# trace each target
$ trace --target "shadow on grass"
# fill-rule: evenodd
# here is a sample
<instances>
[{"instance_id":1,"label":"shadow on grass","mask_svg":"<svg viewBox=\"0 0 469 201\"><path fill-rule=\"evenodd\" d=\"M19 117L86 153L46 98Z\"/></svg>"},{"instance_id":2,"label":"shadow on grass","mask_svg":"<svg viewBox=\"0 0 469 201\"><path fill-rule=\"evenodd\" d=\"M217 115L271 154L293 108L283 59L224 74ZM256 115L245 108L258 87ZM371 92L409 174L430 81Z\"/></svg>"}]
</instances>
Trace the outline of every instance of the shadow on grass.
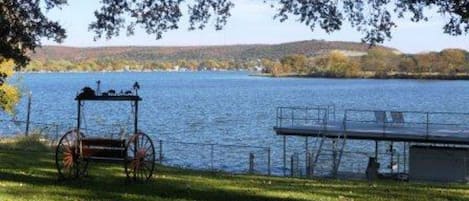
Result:
<instances>
[{"instance_id":1,"label":"shadow on grass","mask_svg":"<svg viewBox=\"0 0 469 201\"><path fill-rule=\"evenodd\" d=\"M61 196L71 198L75 197L84 200L153 200L157 199L170 200L206 200L210 201L229 200L280 200L285 201L329 199L338 200L350 199L359 200L387 200L391 199L404 200L461 200L468 199L469 186L459 185L438 185L414 184L391 182L379 182L373 185L363 181L322 180L289 179L280 177L269 177L200 172L161 167L157 167L156 176L151 182L125 184L124 168L120 165L94 163L90 164L89 177L66 181L58 181L54 163L53 154L40 153L16 152L3 153L0 149L0 181L8 181L17 184L27 184L28 188L16 188L12 187L6 192L13 196L32 198L39 193L46 193L51 194L48 200L61 200Z\"/></svg>"},{"instance_id":2,"label":"shadow on grass","mask_svg":"<svg viewBox=\"0 0 469 201\"><path fill-rule=\"evenodd\" d=\"M49 169L54 169L55 165L51 157L40 153L17 152L17 153L10 152L7 154L2 153L2 157L0 160L0 180L12 182L20 184L27 184L34 188L19 188L8 191L8 194L15 196L33 196L38 192L37 187L48 189L56 195L62 195L67 197L76 196L81 199L90 200L94 199L119 200L152 200L156 197L171 199L200 200L209 200L213 201L226 200L299 200L295 199L272 197L268 197L261 195L250 194L249 191L220 189L209 184L204 184L205 181L187 181L177 175L171 175L171 178L158 177L149 182L143 183L139 183L125 184L125 179L122 166L122 172L116 171L118 165L102 164L92 164L90 171L90 177L75 180L59 181L56 174ZM6 167L11 165L16 160L15 167ZM174 172L165 172L165 174L170 174Z\"/></svg>"},{"instance_id":3,"label":"shadow on grass","mask_svg":"<svg viewBox=\"0 0 469 201\"><path fill-rule=\"evenodd\" d=\"M72 181L59 181L54 178L0 172L1 180L19 183L26 183L32 186L41 186L50 189L56 189L60 192L53 192L69 197L76 195L81 199L89 200L96 199L124 200L150 200L155 197L176 199L195 200L208 200L212 201L229 200L291 200L298 200L300 199L268 197L259 195L254 195L247 193L224 190L207 186L193 186L190 180L188 182L163 179L159 179L146 183L137 183L125 185L125 177L118 177L108 178L98 177L84 178ZM33 195L36 193L33 188L27 191L22 190L10 192L11 194L19 196L25 196L25 193ZM128 194L135 195L135 198L127 197Z\"/></svg>"}]
</instances>

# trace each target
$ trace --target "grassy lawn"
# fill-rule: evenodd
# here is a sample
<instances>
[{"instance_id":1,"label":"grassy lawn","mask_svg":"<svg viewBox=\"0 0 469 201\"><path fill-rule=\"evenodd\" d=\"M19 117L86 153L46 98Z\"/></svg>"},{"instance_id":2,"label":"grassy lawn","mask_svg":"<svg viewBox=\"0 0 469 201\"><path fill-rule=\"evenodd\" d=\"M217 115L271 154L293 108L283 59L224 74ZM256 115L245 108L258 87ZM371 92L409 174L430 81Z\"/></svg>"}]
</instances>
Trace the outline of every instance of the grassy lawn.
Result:
<instances>
[{"instance_id":1,"label":"grassy lawn","mask_svg":"<svg viewBox=\"0 0 469 201\"><path fill-rule=\"evenodd\" d=\"M246 175L234 175L223 173L215 173L192 171L163 167L159 167L152 181L145 183L126 184L123 166L116 164L90 163L89 177L71 181L58 181L55 168L54 153L46 150L36 151L20 151L0 146L0 201L15 200L56 200L60 201L69 200L199 200L222 201L234 200L238 201L249 200L469 200L469 185L422 184L387 181L383 181L371 184L365 181L312 180Z\"/></svg>"}]
</instances>

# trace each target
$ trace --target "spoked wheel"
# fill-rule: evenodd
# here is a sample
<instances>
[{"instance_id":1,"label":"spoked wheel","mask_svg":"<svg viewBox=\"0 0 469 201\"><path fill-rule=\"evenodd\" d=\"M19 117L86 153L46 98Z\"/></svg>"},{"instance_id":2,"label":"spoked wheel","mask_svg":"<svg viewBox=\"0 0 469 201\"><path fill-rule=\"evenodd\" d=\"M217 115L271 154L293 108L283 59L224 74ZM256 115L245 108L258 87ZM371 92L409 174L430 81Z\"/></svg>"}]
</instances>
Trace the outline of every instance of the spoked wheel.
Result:
<instances>
[{"instance_id":1,"label":"spoked wheel","mask_svg":"<svg viewBox=\"0 0 469 201\"><path fill-rule=\"evenodd\" d=\"M77 130L70 130L64 134L57 145L55 158L56 160L56 165L60 179L66 179L77 178L80 176L85 175L88 165L88 161L80 159L79 154L79 149L78 151L79 145L77 139ZM81 138L84 138L84 134L80 132Z\"/></svg>"},{"instance_id":2,"label":"spoked wheel","mask_svg":"<svg viewBox=\"0 0 469 201\"><path fill-rule=\"evenodd\" d=\"M155 164L155 152L153 142L149 136L141 132L133 135L128 142L126 147L127 153L125 164L125 171L128 179L135 181L146 181L150 179L153 173Z\"/></svg>"}]
</instances>

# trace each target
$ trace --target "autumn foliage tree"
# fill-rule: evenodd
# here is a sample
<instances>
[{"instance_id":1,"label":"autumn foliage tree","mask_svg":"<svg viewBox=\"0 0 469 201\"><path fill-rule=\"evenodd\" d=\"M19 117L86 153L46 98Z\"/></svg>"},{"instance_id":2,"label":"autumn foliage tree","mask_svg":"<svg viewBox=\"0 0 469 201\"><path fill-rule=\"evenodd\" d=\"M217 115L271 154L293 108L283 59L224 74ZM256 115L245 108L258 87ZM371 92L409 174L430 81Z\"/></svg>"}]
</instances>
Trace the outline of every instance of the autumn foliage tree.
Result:
<instances>
[{"instance_id":1,"label":"autumn foliage tree","mask_svg":"<svg viewBox=\"0 0 469 201\"><path fill-rule=\"evenodd\" d=\"M20 97L20 92L18 88L6 82L2 82L1 84L0 82L0 108L10 114L14 113L14 110L16 105L19 101ZM0 62L0 73L4 78L12 76L14 72L15 64L12 60L3 60L1 61Z\"/></svg>"},{"instance_id":2,"label":"autumn foliage tree","mask_svg":"<svg viewBox=\"0 0 469 201\"><path fill-rule=\"evenodd\" d=\"M465 53L463 50L455 49L445 49L440 52L439 65L441 65L444 70L444 72L442 73L452 74L461 73L459 72L464 72L464 66L466 63Z\"/></svg>"},{"instance_id":3,"label":"autumn foliage tree","mask_svg":"<svg viewBox=\"0 0 469 201\"><path fill-rule=\"evenodd\" d=\"M319 68L323 70L326 76L331 77L357 77L361 71L361 69L357 62L353 61L343 53L339 51L331 51L330 53L323 57L317 59L316 64Z\"/></svg>"},{"instance_id":4,"label":"autumn foliage tree","mask_svg":"<svg viewBox=\"0 0 469 201\"><path fill-rule=\"evenodd\" d=\"M306 56L297 54L293 54L295 55L288 55L280 59L280 63L282 64L284 71L289 72L294 72L300 74L305 74L309 71L308 68L307 64L307 60Z\"/></svg>"},{"instance_id":5,"label":"autumn foliage tree","mask_svg":"<svg viewBox=\"0 0 469 201\"><path fill-rule=\"evenodd\" d=\"M371 48L367 53L367 54L362 57L362 69L370 71L374 71L376 77L387 77L389 72L392 72L397 70L398 62L398 55L391 51L379 48Z\"/></svg>"},{"instance_id":6,"label":"autumn foliage tree","mask_svg":"<svg viewBox=\"0 0 469 201\"><path fill-rule=\"evenodd\" d=\"M428 52L430 53L425 53L414 55L415 61L416 59L417 64L416 68L411 72L415 73L426 73L441 72L445 72L445 66L443 65L437 65L439 58L439 54L434 52Z\"/></svg>"},{"instance_id":7,"label":"autumn foliage tree","mask_svg":"<svg viewBox=\"0 0 469 201\"><path fill-rule=\"evenodd\" d=\"M413 56L411 55L402 55L400 59L399 58L398 70L401 74L402 73L408 74L414 71L417 67L417 62Z\"/></svg>"}]
</instances>

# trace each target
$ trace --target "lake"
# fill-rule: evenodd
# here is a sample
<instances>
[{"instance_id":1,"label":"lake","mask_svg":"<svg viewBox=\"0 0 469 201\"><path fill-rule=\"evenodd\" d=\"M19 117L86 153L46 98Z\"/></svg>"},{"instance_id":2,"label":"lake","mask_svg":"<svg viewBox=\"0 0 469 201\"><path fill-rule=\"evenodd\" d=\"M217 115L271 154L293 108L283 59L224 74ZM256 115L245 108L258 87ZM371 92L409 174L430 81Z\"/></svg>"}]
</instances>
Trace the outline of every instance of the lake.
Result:
<instances>
[{"instance_id":1,"label":"lake","mask_svg":"<svg viewBox=\"0 0 469 201\"><path fill-rule=\"evenodd\" d=\"M282 138L275 135L272 128L276 122L276 106L309 106L327 104L334 104L338 113L338 119L343 109L394 109L399 110L469 112L469 81L382 80L362 79L273 78L250 76L245 72L165 72L143 73L126 72L122 73L21 73L16 75L24 92L32 91L32 109L31 118L32 122L56 123L65 129L75 126L76 110L75 96L85 85L96 89L96 81L100 79L102 92L112 88L117 91L130 89L134 82L139 81L141 88L139 95L144 99L140 106L140 129L152 136L155 141L163 140L165 157L167 163L194 168L209 166L226 170L245 170L249 152L256 152L260 169L265 170L266 150L262 148L221 146L214 151L207 145L191 143L242 145L270 147L272 152L272 171L278 173L282 170L281 154ZM131 123L130 103L85 103L86 128L93 129L119 131L119 128ZM301 152L304 139L292 139L289 145L289 154L297 151ZM371 151L367 143L353 142L347 148L353 151ZM18 106L17 120L26 119L26 97ZM217 158L214 163L209 157ZM186 145L180 142L191 142Z\"/></svg>"}]
</instances>

